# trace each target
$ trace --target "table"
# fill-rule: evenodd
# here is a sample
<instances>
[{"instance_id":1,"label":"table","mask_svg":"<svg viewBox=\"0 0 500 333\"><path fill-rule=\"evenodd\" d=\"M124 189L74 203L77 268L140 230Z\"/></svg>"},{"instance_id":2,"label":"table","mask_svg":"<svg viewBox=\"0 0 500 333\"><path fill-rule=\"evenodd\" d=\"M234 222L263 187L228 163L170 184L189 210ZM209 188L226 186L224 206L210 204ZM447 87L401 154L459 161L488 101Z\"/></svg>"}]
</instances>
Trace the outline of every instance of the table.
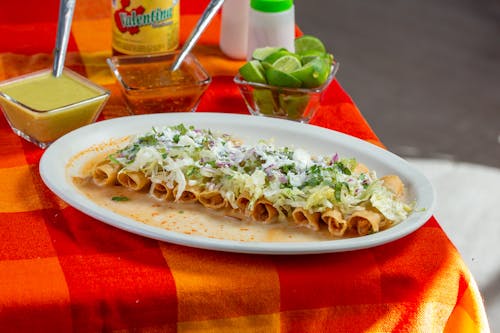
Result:
<instances>
[{"instance_id":1,"label":"table","mask_svg":"<svg viewBox=\"0 0 500 333\"><path fill-rule=\"evenodd\" d=\"M15 135L10 129L4 117L0 117L0 139L2 151L0 161L0 332L95 332L99 331L190 332L377 332L385 331L404 332L488 332L489 328L481 297L475 282L456 249L433 217L413 234L383 246L350 252L299 256L272 256L226 253L197 249L155 241L121 231L91 218L69 206L47 189L39 176L38 163L43 151ZM0 14L0 81L50 66L56 28L58 1L27 1L2 3ZM110 55L110 0L77 1L66 65L111 90L112 95L100 120L126 115L118 88L105 63L105 58ZM216 17L202 37L194 52L213 77L213 81L199 105L198 112L248 112L231 78L242 63L225 58L217 47L220 17ZM313 118L312 123L355 136L377 145L382 145L352 100L336 80L330 86L318 114ZM182 0L181 40L185 40L207 1Z\"/></svg>"}]
</instances>

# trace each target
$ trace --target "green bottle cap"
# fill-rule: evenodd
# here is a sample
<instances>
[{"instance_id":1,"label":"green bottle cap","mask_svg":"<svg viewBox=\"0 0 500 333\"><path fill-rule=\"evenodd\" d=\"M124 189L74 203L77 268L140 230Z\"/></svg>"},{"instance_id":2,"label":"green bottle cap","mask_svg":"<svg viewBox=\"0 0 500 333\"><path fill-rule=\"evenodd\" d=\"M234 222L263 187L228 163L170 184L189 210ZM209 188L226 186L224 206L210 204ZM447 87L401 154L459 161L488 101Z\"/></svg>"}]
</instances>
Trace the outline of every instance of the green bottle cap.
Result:
<instances>
[{"instance_id":1,"label":"green bottle cap","mask_svg":"<svg viewBox=\"0 0 500 333\"><path fill-rule=\"evenodd\" d=\"M252 9L262 12L269 12L269 13L286 11L287 10L293 7L293 0L251 0L250 4Z\"/></svg>"}]
</instances>

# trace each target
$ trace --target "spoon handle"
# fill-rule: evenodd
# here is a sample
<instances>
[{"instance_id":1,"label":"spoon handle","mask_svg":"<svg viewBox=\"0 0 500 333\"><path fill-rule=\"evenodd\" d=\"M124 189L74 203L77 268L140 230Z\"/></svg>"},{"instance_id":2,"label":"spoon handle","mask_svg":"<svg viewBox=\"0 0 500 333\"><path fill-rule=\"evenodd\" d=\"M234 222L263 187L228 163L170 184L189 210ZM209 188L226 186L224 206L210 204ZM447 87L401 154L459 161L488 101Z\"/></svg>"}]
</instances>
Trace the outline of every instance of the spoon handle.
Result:
<instances>
[{"instance_id":1,"label":"spoon handle","mask_svg":"<svg viewBox=\"0 0 500 333\"><path fill-rule=\"evenodd\" d=\"M196 26L183 46L180 52L174 60L170 70L174 71L177 70L186 56L190 51L195 44L202 33L206 28L212 19L223 4L224 0L211 0L207 7L198 21Z\"/></svg>"},{"instance_id":2,"label":"spoon handle","mask_svg":"<svg viewBox=\"0 0 500 333\"><path fill-rule=\"evenodd\" d=\"M71 26L76 0L60 0L59 14L58 21L56 40L55 48L54 53L54 60L52 72L53 76L59 77L63 71L67 48L68 43L70 34Z\"/></svg>"}]
</instances>

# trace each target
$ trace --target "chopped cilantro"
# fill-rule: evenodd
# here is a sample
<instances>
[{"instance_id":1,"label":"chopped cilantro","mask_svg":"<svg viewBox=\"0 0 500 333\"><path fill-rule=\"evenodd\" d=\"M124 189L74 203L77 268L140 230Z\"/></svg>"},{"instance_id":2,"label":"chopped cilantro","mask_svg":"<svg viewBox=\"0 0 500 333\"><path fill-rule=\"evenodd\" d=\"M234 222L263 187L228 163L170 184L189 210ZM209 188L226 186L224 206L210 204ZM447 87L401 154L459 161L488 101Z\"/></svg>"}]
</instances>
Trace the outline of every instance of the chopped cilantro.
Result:
<instances>
[{"instance_id":1,"label":"chopped cilantro","mask_svg":"<svg viewBox=\"0 0 500 333\"><path fill-rule=\"evenodd\" d=\"M341 197L342 183L336 183L334 188L335 194L334 193L335 199L338 203L339 202L341 201Z\"/></svg>"},{"instance_id":2,"label":"chopped cilantro","mask_svg":"<svg viewBox=\"0 0 500 333\"><path fill-rule=\"evenodd\" d=\"M314 176L305 181L304 184L305 186L309 186L314 187L320 184L321 184L322 180L320 177Z\"/></svg>"},{"instance_id":3,"label":"chopped cilantro","mask_svg":"<svg viewBox=\"0 0 500 333\"><path fill-rule=\"evenodd\" d=\"M335 164L339 169L341 172L347 175L351 175L351 170L341 162L336 162Z\"/></svg>"},{"instance_id":4,"label":"chopped cilantro","mask_svg":"<svg viewBox=\"0 0 500 333\"><path fill-rule=\"evenodd\" d=\"M345 182L339 182L335 184L334 188L335 194L334 193L335 199L338 202L342 201L341 200L342 188L345 187L348 191L349 189L349 185Z\"/></svg>"},{"instance_id":5,"label":"chopped cilantro","mask_svg":"<svg viewBox=\"0 0 500 333\"><path fill-rule=\"evenodd\" d=\"M361 182L361 184L365 190L369 185L369 181L367 177L366 178L366 174L362 173L359 175L359 179Z\"/></svg>"},{"instance_id":6,"label":"chopped cilantro","mask_svg":"<svg viewBox=\"0 0 500 333\"><path fill-rule=\"evenodd\" d=\"M174 126L171 128L178 131L180 135L185 135L188 131L188 130L185 126L184 124L181 124Z\"/></svg>"},{"instance_id":7,"label":"chopped cilantro","mask_svg":"<svg viewBox=\"0 0 500 333\"><path fill-rule=\"evenodd\" d=\"M180 139L180 134L175 134L173 137L174 144L175 142L176 144L179 143Z\"/></svg>"},{"instance_id":8,"label":"chopped cilantro","mask_svg":"<svg viewBox=\"0 0 500 333\"><path fill-rule=\"evenodd\" d=\"M318 185L322 183L323 179L323 177L321 173L322 169L319 165L312 165L307 171L307 175L308 177L306 181L304 182L304 186L309 186L313 187Z\"/></svg>"},{"instance_id":9,"label":"chopped cilantro","mask_svg":"<svg viewBox=\"0 0 500 333\"><path fill-rule=\"evenodd\" d=\"M281 166L281 171L286 174L288 174L290 172L296 172L296 169L294 164L289 164Z\"/></svg>"},{"instance_id":10,"label":"chopped cilantro","mask_svg":"<svg viewBox=\"0 0 500 333\"><path fill-rule=\"evenodd\" d=\"M139 144L154 145L155 145L159 142L154 134L150 134L150 135L143 136L139 138Z\"/></svg>"},{"instance_id":11,"label":"chopped cilantro","mask_svg":"<svg viewBox=\"0 0 500 333\"><path fill-rule=\"evenodd\" d=\"M108 157L109 160L113 163L117 164L121 164L114 156L113 154L110 154Z\"/></svg>"},{"instance_id":12,"label":"chopped cilantro","mask_svg":"<svg viewBox=\"0 0 500 333\"><path fill-rule=\"evenodd\" d=\"M191 165L193 166L188 166L185 172L186 176L189 177L194 175L198 173L199 170L197 166Z\"/></svg>"},{"instance_id":13,"label":"chopped cilantro","mask_svg":"<svg viewBox=\"0 0 500 333\"><path fill-rule=\"evenodd\" d=\"M131 200L127 197L123 196L113 196L111 199L111 200L119 202L123 201L127 201Z\"/></svg>"}]
</instances>

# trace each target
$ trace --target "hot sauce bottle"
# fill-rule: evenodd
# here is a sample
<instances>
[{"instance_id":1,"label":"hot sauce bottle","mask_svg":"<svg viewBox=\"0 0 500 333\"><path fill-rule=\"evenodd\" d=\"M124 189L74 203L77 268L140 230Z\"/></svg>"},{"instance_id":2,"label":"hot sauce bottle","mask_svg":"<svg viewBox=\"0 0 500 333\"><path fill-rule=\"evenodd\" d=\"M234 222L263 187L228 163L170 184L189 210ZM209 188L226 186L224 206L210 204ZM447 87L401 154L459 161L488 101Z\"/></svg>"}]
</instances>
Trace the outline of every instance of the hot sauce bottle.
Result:
<instances>
[{"instance_id":1,"label":"hot sauce bottle","mask_svg":"<svg viewBox=\"0 0 500 333\"><path fill-rule=\"evenodd\" d=\"M114 55L121 54L135 55L161 53L175 50L179 46L180 18L180 0L112 0L112 46Z\"/></svg>"}]
</instances>

